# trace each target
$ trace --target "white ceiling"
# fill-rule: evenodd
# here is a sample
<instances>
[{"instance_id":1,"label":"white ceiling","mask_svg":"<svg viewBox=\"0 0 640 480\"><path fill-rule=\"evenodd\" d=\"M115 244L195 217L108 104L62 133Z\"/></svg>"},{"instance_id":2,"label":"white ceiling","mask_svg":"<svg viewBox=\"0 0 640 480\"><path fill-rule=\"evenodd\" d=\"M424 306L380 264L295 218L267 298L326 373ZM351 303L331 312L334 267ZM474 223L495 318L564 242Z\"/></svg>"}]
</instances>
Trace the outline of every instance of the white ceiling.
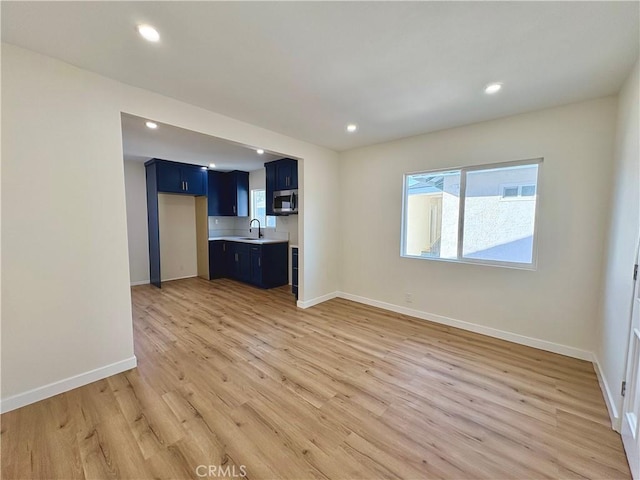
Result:
<instances>
[{"instance_id":1,"label":"white ceiling","mask_svg":"<svg viewBox=\"0 0 640 480\"><path fill-rule=\"evenodd\" d=\"M158 158L185 163L207 166L212 162L216 165L215 170L229 171L234 170L252 171L264 168L264 163L273 160L283 158L283 155L266 152L259 156L255 149L233 143L225 140L169 125L155 122L159 127L153 130L146 127L146 119L127 114L121 114L124 160L144 161L154 158Z\"/></svg>"},{"instance_id":2,"label":"white ceiling","mask_svg":"<svg viewBox=\"0 0 640 480\"><path fill-rule=\"evenodd\" d=\"M2 2L2 40L40 52L106 76L304 140L339 150L616 93L639 55L639 2L166 2ZM137 23L151 23L159 29L162 39L157 45L143 41L134 29ZM493 97L483 94L483 86L492 81L504 82L503 91ZM344 133L346 123L357 122L361 129L354 135Z\"/></svg>"}]
</instances>

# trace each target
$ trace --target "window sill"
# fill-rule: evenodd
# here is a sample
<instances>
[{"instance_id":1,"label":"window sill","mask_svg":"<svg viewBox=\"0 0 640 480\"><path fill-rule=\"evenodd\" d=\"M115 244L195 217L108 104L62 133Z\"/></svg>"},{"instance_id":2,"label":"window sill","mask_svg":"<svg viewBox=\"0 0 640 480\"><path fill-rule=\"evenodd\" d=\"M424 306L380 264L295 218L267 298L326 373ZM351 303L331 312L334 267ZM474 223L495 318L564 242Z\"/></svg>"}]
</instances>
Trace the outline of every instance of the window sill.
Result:
<instances>
[{"instance_id":1,"label":"window sill","mask_svg":"<svg viewBox=\"0 0 640 480\"><path fill-rule=\"evenodd\" d=\"M495 267L520 270L533 271L537 271L537 266L536 261L530 264L526 263L504 262L487 260L463 259L455 259L409 255L401 253L401 258L432 261L445 263L468 264L473 265Z\"/></svg>"}]
</instances>

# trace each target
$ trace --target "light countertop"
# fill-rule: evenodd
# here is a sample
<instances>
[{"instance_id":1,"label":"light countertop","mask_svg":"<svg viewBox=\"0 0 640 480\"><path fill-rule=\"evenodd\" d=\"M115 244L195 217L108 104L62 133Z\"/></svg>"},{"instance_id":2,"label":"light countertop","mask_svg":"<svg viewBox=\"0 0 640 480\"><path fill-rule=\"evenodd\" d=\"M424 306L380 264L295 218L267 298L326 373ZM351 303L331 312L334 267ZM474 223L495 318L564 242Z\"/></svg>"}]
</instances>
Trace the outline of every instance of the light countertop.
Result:
<instances>
[{"instance_id":1,"label":"light countertop","mask_svg":"<svg viewBox=\"0 0 640 480\"><path fill-rule=\"evenodd\" d=\"M231 236L219 236L217 237L209 237L208 241L230 241L243 243L256 244L265 244L284 243L288 243L287 240L267 238L259 238L261 239L251 237Z\"/></svg>"}]
</instances>

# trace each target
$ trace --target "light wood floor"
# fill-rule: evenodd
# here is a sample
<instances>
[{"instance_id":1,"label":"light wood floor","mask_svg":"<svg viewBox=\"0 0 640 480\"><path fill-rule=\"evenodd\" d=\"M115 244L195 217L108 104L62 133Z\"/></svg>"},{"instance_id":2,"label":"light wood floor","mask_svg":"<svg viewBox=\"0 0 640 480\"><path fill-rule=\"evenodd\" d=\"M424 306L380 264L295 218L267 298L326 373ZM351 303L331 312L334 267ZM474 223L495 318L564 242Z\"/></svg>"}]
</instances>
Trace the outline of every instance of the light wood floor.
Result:
<instances>
[{"instance_id":1,"label":"light wood floor","mask_svg":"<svg viewBox=\"0 0 640 480\"><path fill-rule=\"evenodd\" d=\"M221 467L228 477L245 471L249 479L367 479L388 478L423 479L630 478L619 435L612 431L592 364L336 299L304 311L296 309L287 288L263 291L228 280L190 279L164 283L162 290L147 286L133 287L135 347L139 368L3 415L1 441L2 479L147 478L197 478L197 465Z\"/></svg>"}]
</instances>

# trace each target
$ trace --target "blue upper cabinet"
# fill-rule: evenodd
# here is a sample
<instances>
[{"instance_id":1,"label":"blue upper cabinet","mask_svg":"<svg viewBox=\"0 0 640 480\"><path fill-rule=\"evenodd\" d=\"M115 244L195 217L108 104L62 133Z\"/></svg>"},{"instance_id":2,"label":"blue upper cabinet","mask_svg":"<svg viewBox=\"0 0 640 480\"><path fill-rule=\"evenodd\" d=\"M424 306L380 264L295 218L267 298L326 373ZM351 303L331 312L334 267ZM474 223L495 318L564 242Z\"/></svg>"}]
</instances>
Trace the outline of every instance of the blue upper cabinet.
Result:
<instances>
[{"instance_id":1,"label":"blue upper cabinet","mask_svg":"<svg viewBox=\"0 0 640 480\"><path fill-rule=\"evenodd\" d=\"M249 217L249 173L241 171L233 171L229 173L229 183L230 199L233 215L240 217Z\"/></svg>"},{"instance_id":2,"label":"blue upper cabinet","mask_svg":"<svg viewBox=\"0 0 640 480\"><path fill-rule=\"evenodd\" d=\"M157 159L152 159L145 163L145 166L155 164L156 170L157 192L189 195L194 196L201 196L207 194L206 181L206 170L199 166Z\"/></svg>"},{"instance_id":3,"label":"blue upper cabinet","mask_svg":"<svg viewBox=\"0 0 640 480\"><path fill-rule=\"evenodd\" d=\"M266 187L266 201L267 199L266 212L267 215L279 215L273 212L273 194L275 191L298 190L298 164L297 160L285 158L280 160L265 163Z\"/></svg>"},{"instance_id":4,"label":"blue upper cabinet","mask_svg":"<svg viewBox=\"0 0 640 480\"><path fill-rule=\"evenodd\" d=\"M275 181L274 186L274 191L287 190L294 190L298 188L297 161L292 159L285 159L287 158L266 163L264 167L273 169Z\"/></svg>"},{"instance_id":5,"label":"blue upper cabinet","mask_svg":"<svg viewBox=\"0 0 640 480\"><path fill-rule=\"evenodd\" d=\"M226 216L230 215L225 208L226 204L225 200L226 196L226 188L225 173L216 171L209 170L207 176L208 174L208 216Z\"/></svg>"},{"instance_id":6,"label":"blue upper cabinet","mask_svg":"<svg viewBox=\"0 0 640 480\"><path fill-rule=\"evenodd\" d=\"M275 162L265 163L266 196L266 215L271 216L275 215L273 208L273 194L276 190L276 167Z\"/></svg>"},{"instance_id":7,"label":"blue upper cabinet","mask_svg":"<svg viewBox=\"0 0 640 480\"><path fill-rule=\"evenodd\" d=\"M241 171L224 172L214 171L208 171L208 216L234 216L245 217L249 215L249 173Z\"/></svg>"},{"instance_id":8,"label":"blue upper cabinet","mask_svg":"<svg viewBox=\"0 0 640 480\"><path fill-rule=\"evenodd\" d=\"M185 188L184 193L190 195L198 196L207 195L207 181L206 170L201 167L188 165L181 168L182 179L185 183Z\"/></svg>"}]
</instances>

